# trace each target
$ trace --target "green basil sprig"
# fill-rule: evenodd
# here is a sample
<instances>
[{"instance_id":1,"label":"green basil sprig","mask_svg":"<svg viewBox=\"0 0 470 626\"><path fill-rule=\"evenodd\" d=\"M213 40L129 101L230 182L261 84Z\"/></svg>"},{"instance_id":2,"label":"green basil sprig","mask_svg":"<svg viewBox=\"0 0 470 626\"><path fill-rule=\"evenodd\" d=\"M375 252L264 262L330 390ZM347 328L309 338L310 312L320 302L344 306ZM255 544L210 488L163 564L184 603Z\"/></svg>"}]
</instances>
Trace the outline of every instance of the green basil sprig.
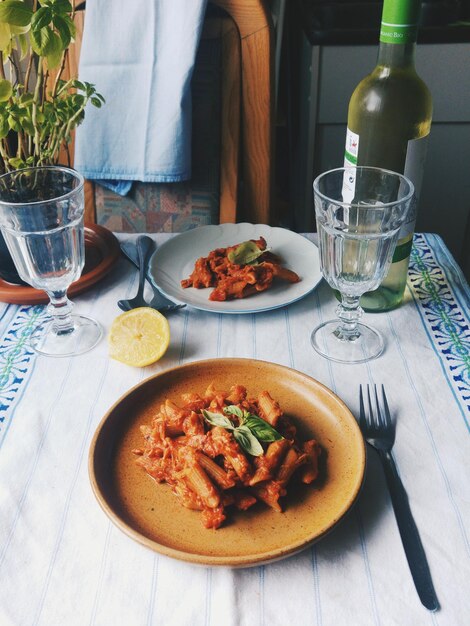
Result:
<instances>
[{"instance_id":1,"label":"green basil sprig","mask_svg":"<svg viewBox=\"0 0 470 626\"><path fill-rule=\"evenodd\" d=\"M253 456L258 456L262 455L264 451L260 442L271 442L284 438L270 424L261 418L248 412L234 405L230 405L224 408L225 415L218 413L203 410L202 413L206 421L212 425L221 427L233 432L234 438L243 450ZM240 424L236 427L226 415L235 415L239 420Z\"/></svg>"},{"instance_id":2,"label":"green basil sprig","mask_svg":"<svg viewBox=\"0 0 470 626\"><path fill-rule=\"evenodd\" d=\"M228 253L227 257L230 262L237 265L253 265L258 263L257 259L269 249L261 250L254 241L249 240L242 243Z\"/></svg>"}]
</instances>

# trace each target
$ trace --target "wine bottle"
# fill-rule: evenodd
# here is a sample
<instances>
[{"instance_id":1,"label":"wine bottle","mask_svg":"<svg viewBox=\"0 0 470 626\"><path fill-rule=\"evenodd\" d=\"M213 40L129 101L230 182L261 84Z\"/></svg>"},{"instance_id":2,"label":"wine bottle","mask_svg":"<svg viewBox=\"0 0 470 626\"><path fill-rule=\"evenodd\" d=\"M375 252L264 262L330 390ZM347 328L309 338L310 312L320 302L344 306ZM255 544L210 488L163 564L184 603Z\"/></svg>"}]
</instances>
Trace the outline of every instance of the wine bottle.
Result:
<instances>
[{"instance_id":1,"label":"wine bottle","mask_svg":"<svg viewBox=\"0 0 470 626\"><path fill-rule=\"evenodd\" d=\"M407 272L426 153L427 139L430 131L432 115L432 100L428 88L416 72L414 61L419 15L421 6L420 0L385 0L383 7L378 58L377 64L373 71L361 81L353 92L349 105L345 157L345 166L364 165L381 167L405 174L414 184L416 192L414 206L408 219L400 231L397 245L389 272L377 290L365 294L361 299L361 306L368 311L385 311L396 307L401 303L406 285ZM349 189L351 200L354 192L354 180Z\"/></svg>"}]
</instances>

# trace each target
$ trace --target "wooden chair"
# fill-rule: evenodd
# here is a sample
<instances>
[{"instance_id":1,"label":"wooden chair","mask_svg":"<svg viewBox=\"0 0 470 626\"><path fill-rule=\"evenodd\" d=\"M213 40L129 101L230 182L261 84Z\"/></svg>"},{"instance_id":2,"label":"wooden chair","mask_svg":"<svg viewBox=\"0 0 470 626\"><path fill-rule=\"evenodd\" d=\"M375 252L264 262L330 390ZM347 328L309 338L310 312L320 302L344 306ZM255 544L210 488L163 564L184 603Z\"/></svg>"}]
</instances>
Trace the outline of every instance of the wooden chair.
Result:
<instances>
[{"instance_id":1,"label":"wooden chair","mask_svg":"<svg viewBox=\"0 0 470 626\"><path fill-rule=\"evenodd\" d=\"M213 4L224 10L227 16L206 19L203 37L221 37L223 68L221 90L222 95L221 112L219 223L246 220L263 223L272 223L276 220L271 210L271 199L273 152L273 121L274 69L273 32L270 15L262 0L211 0ZM84 19L84 11L79 11L76 16L77 34L74 48L70 51L66 72L72 75L77 73ZM86 220L96 222L95 190L93 184L87 181L86 188Z\"/></svg>"}]
</instances>

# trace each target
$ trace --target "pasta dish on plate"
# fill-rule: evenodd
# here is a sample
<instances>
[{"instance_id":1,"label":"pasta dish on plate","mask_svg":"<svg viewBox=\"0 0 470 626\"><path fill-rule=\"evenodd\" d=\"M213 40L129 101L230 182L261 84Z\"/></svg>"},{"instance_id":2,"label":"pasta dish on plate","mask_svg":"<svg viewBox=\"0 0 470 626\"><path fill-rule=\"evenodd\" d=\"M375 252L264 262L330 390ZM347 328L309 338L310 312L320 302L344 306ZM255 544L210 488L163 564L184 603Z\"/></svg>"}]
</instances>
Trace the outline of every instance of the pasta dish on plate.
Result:
<instances>
[{"instance_id":1,"label":"pasta dish on plate","mask_svg":"<svg viewBox=\"0 0 470 626\"><path fill-rule=\"evenodd\" d=\"M185 289L191 287L199 289L204 288L215 287L209 296L209 300L221 302L249 296L267 290L272 286L274 279L278 278L291 283L299 282L300 278L296 273L286 268L282 267L280 258L270 251L264 238L260 237L257 241L253 239L236 245L212 250L207 257L201 257L196 260L193 272L188 278L181 281L181 286Z\"/></svg>"},{"instance_id":2,"label":"pasta dish on plate","mask_svg":"<svg viewBox=\"0 0 470 626\"><path fill-rule=\"evenodd\" d=\"M305 484L312 484L318 476L318 460L322 449L314 439L300 441L294 424L268 392L263 390L256 398L250 398L244 385L234 385L227 391L216 390L212 383L202 395L195 393L183 393L181 407L167 398L150 424L140 426L144 441L143 447L133 450L139 465L159 483L167 483L182 505L190 509L202 511L202 521L206 528L219 528L227 518L227 509L232 507L243 512L259 501L277 511L282 512L281 498L286 495L289 484L295 480Z\"/></svg>"}]
</instances>

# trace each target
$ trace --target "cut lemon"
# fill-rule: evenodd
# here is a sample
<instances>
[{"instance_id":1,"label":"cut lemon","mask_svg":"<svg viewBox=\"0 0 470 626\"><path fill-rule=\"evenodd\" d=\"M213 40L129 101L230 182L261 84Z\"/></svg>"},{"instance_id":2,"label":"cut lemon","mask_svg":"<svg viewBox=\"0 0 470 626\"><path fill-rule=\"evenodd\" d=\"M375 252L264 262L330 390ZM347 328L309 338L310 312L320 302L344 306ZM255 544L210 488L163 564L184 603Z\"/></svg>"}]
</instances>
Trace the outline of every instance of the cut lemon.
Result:
<instances>
[{"instance_id":1,"label":"cut lemon","mask_svg":"<svg viewBox=\"0 0 470 626\"><path fill-rule=\"evenodd\" d=\"M131 366L140 367L149 365L157 361L164 355L168 348L170 340L170 329L167 319L160 313L152 308L141 307L126 312L120 315L113 321L108 338L110 357Z\"/></svg>"}]
</instances>

